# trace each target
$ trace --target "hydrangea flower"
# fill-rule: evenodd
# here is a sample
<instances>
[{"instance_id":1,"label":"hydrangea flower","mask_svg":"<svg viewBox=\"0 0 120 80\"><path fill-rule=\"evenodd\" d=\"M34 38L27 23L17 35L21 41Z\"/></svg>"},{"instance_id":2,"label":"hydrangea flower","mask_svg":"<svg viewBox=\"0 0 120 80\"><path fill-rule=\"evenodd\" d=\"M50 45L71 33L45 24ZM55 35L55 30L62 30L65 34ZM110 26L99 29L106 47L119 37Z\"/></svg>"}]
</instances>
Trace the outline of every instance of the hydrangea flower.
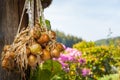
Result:
<instances>
[{"instance_id":1,"label":"hydrangea flower","mask_svg":"<svg viewBox=\"0 0 120 80\"><path fill-rule=\"evenodd\" d=\"M81 65L86 63L86 60L82 58L81 57L78 61Z\"/></svg>"},{"instance_id":2,"label":"hydrangea flower","mask_svg":"<svg viewBox=\"0 0 120 80\"><path fill-rule=\"evenodd\" d=\"M66 54L61 54L59 58L58 59L59 61L66 62L68 61L68 56L64 55Z\"/></svg>"},{"instance_id":3,"label":"hydrangea flower","mask_svg":"<svg viewBox=\"0 0 120 80\"><path fill-rule=\"evenodd\" d=\"M66 50L67 54L68 52L70 56L75 57L79 57L83 54L81 52L75 49L69 48L70 47L66 48L65 52Z\"/></svg>"},{"instance_id":4,"label":"hydrangea flower","mask_svg":"<svg viewBox=\"0 0 120 80\"><path fill-rule=\"evenodd\" d=\"M59 61L62 66L62 68L65 68L69 66L68 64L61 61Z\"/></svg>"},{"instance_id":5,"label":"hydrangea flower","mask_svg":"<svg viewBox=\"0 0 120 80\"><path fill-rule=\"evenodd\" d=\"M83 68L85 67L80 65L84 65L86 62L87 61L83 58L82 57L81 55L83 54L79 51L75 49L63 46L65 47L65 50L63 54L60 54L60 57L55 59L53 59L59 61L62 66L62 68L65 72L69 72L71 70L76 70L77 73L82 75L84 77L90 74L90 70L85 68ZM75 65L74 66L74 67L71 66Z\"/></svg>"},{"instance_id":6,"label":"hydrangea flower","mask_svg":"<svg viewBox=\"0 0 120 80\"><path fill-rule=\"evenodd\" d=\"M85 68L83 69L82 69L81 73L82 71L82 76L84 76L84 77L89 75L90 74L90 70Z\"/></svg>"}]
</instances>

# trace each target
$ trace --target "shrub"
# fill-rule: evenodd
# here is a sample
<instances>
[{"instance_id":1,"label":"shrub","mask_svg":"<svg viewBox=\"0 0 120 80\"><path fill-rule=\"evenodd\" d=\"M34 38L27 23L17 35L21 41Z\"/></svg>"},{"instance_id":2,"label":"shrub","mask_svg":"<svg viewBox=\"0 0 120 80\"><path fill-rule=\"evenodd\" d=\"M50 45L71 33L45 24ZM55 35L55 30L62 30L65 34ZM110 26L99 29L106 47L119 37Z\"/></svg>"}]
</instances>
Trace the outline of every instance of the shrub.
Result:
<instances>
[{"instance_id":1,"label":"shrub","mask_svg":"<svg viewBox=\"0 0 120 80\"><path fill-rule=\"evenodd\" d=\"M99 46L96 46L94 42L86 42L84 41L80 43L74 45L73 47L81 51L82 51L83 55L81 56L86 59L86 67L90 68L90 69L93 74L94 78L102 77L104 75L110 74L112 73L111 69L112 67L110 66L115 65L116 61L114 58L113 52L114 46L107 46L103 45Z\"/></svg>"},{"instance_id":2,"label":"shrub","mask_svg":"<svg viewBox=\"0 0 120 80\"><path fill-rule=\"evenodd\" d=\"M69 48L66 48L64 53L60 55L61 56L57 59L53 59L59 61L62 66L62 73L63 71L62 75L65 75L61 77L61 80L87 80L85 79L91 78L91 72L89 68L85 66L86 64L86 60L82 57L82 53L79 51L75 49L71 48L67 47Z\"/></svg>"}]
</instances>

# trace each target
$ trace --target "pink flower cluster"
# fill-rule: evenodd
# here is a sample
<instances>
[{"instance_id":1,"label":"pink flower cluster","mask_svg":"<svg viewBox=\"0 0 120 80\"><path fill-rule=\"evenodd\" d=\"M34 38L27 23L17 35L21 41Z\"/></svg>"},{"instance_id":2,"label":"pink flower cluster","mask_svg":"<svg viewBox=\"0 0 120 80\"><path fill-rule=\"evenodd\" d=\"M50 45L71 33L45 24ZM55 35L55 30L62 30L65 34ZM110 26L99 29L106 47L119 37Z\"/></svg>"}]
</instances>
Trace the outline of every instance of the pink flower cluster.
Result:
<instances>
[{"instance_id":1,"label":"pink flower cluster","mask_svg":"<svg viewBox=\"0 0 120 80\"><path fill-rule=\"evenodd\" d=\"M90 74L90 69L88 69L84 68L83 70L82 68L82 76L84 76L84 77Z\"/></svg>"},{"instance_id":2,"label":"pink flower cluster","mask_svg":"<svg viewBox=\"0 0 120 80\"><path fill-rule=\"evenodd\" d=\"M56 59L53 59L59 61L62 66L62 68L64 71L69 72L70 71L70 67L71 65L76 64L77 65L76 68L80 68L79 70L81 71L78 71L78 72L81 72L82 76L87 76L90 73L90 70L82 67L82 68L80 66L86 64L86 60L84 58L82 58L82 53L80 51L77 50L72 48L70 48L68 47L68 48L65 48L65 51L64 51L65 52L60 55L60 57ZM78 66L79 65L79 66ZM77 69L76 70L77 70Z\"/></svg>"}]
</instances>

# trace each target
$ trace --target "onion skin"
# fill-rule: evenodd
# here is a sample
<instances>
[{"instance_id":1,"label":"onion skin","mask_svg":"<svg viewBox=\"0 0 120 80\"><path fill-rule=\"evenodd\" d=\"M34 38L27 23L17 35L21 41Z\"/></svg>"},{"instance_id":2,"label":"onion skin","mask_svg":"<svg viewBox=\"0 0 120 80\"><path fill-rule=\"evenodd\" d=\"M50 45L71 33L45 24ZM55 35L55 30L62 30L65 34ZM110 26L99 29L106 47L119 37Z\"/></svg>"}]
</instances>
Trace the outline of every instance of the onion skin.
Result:
<instances>
[{"instance_id":1,"label":"onion skin","mask_svg":"<svg viewBox=\"0 0 120 80\"><path fill-rule=\"evenodd\" d=\"M13 70L14 68L14 60L9 58L4 58L2 61L1 65L2 67L3 68L7 70Z\"/></svg>"},{"instance_id":2,"label":"onion skin","mask_svg":"<svg viewBox=\"0 0 120 80\"><path fill-rule=\"evenodd\" d=\"M28 64L32 67L36 66L37 62L37 57L33 55L30 55L28 58Z\"/></svg>"},{"instance_id":3,"label":"onion skin","mask_svg":"<svg viewBox=\"0 0 120 80\"><path fill-rule=\"evenodd\" d=\"M7 60L4 59L1 64L2 68L7 69L9 64Z\"/></svg>"},{"instance_id":4,"label":"onion skin","mask_svg":"<svg viewBox=\"0 0 120 80\"><path fill-rule=\"evenodd\" d=\"M51 38L52 39L56 40L56 33L54 31L50 31L49 34Z\"/></svg>"},{"instance_id":5,"label":"onion skin","mask_svg":"<svg viewBox=\"0 0 120 80\"><path fill-rule=\"evenodd\" d=\"M64 48L62 44L61 43L57 43L56 45L57 49L61 52L64 51Z\"/></svg>"},{"instance_id":6,"label":"onion skin","mask_svg":"<svg viewBox=\"0 0 120 80\"><path fill-rule=\"evenodd\" d=\"M31 29L30 33L33 38L38 39L41 35L40 31L36 29L36 27L32 28L34 29Z\"/></svg>"},{"instance_id":7,"label":"onion skin","mask_svg":"<svg viewBox=\"0 0 120 80\"><path fill-rule=\"evenodd\" d=\"M56 48L51 51L51 56L55 58L59 58L60 54L60 51Z\"/></svg>"},{"instance_id":8,"label":"onion skin","mask_svg":"<svg viewBox=\"0 0 120 80\"><path fill-rule=\"evenodd\" d=\"M42 51L42 48L39 44L35 43L36 44L32 44L29 48L30 48L30 51L31 53L37 55L35 54L39 54L40 55Z\"/></svg>"},{"instance_id":9,"label":"onion skin","mask_svg":"<svg viewBox=\"0 0 120 80\"><path fill-rule=\"evenodd\" d=\"M44 48L43 53L41 56L41 59L45 61L52 58L51 57L51 56L49 51L45 49Z\"/></svg>"},{"instance_id":10,"label":"onion skin","mask_svg":"<svg viewBox=\"0 0 120 80\"><path fill-rule=\"evenodd\" d=\"M29 56L31 52L30 49L31 48L26 47L26 52L27 56Z\"/></svg>"},{"instance_id":11,"label":"onion skin","mask_svg":"<svg viewBox=\"0 0 120 80\"><path fill-rule=\"evenodd\" d=\"M13 60L15 57L15 53L14 52L10 52L9 55Z\"/></svg>"},{"instance_id":12,"label":"onion skin","mask_svg":"<svg viewBox=\"0 0 120 80\"><path fill-rule=\"evenodd\" d=\"M6 60L7 59L11 58L14 59L15 55L15 53L11 51L12 52L8 51L7 51L5 55Z\"/></svg>"},{"instance_id":13,"label":"onion skin","mask_svg":"<svg viewBox=\"0 0 120 80\"><path fill-rule=\"evenodd\" d=\"M5 51L6 51L12 46L9 45L5 45L3 49Z\"/></svg>"},{"instance_id":14,"label":"onion skin","mask_svg":"<svg viewBox=\"0 0 120 80\"><path fill-rule=\"evenodd\" d=\"M49 42L50 40L49 36L48 35L44 33L45 34L42 34L40 38L37 40L39 44L43 44Z\"/></svg>"}]
</instances>

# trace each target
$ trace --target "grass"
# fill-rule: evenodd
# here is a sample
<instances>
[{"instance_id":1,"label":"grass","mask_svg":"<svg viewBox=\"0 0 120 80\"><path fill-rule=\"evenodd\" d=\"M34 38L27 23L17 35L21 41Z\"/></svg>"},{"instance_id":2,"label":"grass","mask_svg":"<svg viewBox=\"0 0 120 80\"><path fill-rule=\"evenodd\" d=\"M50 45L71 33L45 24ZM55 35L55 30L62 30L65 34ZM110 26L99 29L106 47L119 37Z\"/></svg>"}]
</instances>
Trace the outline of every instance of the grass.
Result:
<instances>
[{"instance_id":1,"label":"grass","mask_svg":"<svg viewBox=\"0 0 120 80\"><path fill-rule=\"evenodd\" d=\"M120 80L120 74L118 73L119 74L115 74L107 75L97 80Z\"/></svg>"}]
</instances>

